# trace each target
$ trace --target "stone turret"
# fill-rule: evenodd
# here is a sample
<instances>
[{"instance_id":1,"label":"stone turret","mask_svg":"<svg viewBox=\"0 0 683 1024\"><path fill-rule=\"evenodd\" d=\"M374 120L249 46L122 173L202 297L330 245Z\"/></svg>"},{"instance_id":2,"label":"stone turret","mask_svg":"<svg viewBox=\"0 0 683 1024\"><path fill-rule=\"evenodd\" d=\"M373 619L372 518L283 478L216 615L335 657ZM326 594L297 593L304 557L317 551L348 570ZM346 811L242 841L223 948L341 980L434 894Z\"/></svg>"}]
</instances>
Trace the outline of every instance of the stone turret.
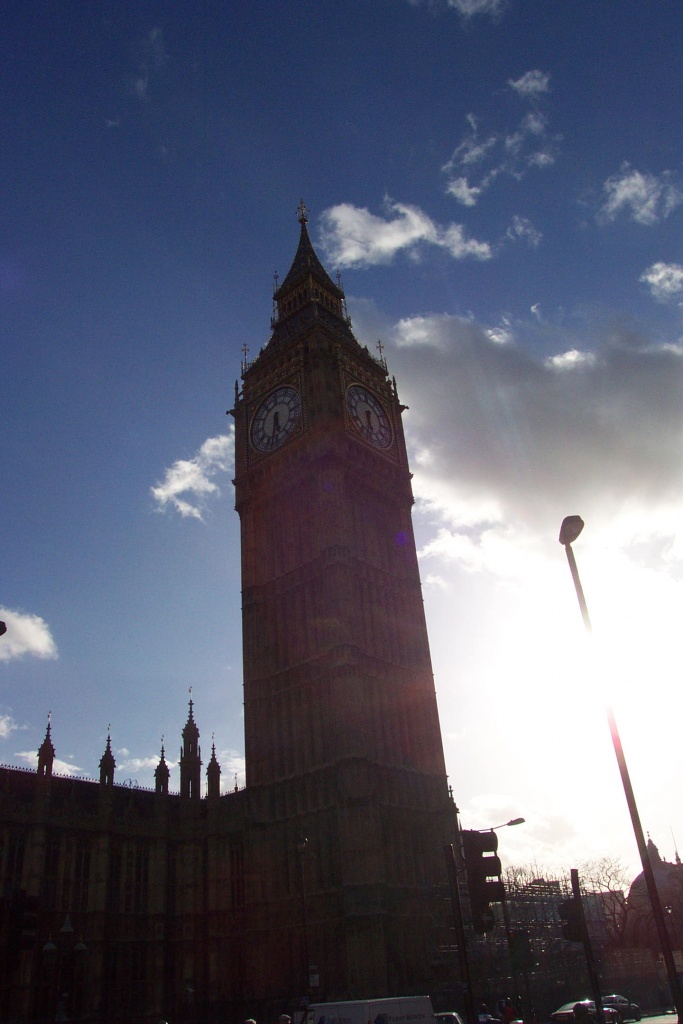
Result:
<instances>
[{"instance_id":1,"label":"stone turret","mask_svg":"<svg viewBox=\"0 0 683 1024\"><path fill-rule=\"evenodd\" d=\"M52 775L52 771L55 754L55 749L51 740L51 713L48 713L48 720L45 738L38 751L38 776L45 779L50 779Z\"/></svg>"},{"instance_id":2,"label":"stone turret","mask_svg":"<svg viewBox=\"0 0 683 1024\"><path fill-rule=\"evenodd\" d=\"M155 788L157 796L167 796L169 788L170 770L165 758L164 740L162 736L161 747L161 753L160 760L155 770Z\"/></svg>"},{"instance_id":3,"label":"stone turret","mask_svg":"<svg viewBox=\"0 0 683 1024\"><path fill-rule=\"evenodd\" d=\"M207 767L207 795L210 800L215 800L219 798L220 794L220 782L221 770L220 765L216 757L215 742L212 742L212 752L210 761Z\"/></svg>"},{"instance_id":4,"label":"stone turret","mask_svg":"<svg viewBox=\"0 0 683 1024\"><path fill-rule=\"evenodd\" d=\"M114 775L116 763L111 748L111 739L110 732L108 729L106 748L99 765L100 769L99 781L102 786L112 787L114 783Z\"/></svg>"}]
</instances>

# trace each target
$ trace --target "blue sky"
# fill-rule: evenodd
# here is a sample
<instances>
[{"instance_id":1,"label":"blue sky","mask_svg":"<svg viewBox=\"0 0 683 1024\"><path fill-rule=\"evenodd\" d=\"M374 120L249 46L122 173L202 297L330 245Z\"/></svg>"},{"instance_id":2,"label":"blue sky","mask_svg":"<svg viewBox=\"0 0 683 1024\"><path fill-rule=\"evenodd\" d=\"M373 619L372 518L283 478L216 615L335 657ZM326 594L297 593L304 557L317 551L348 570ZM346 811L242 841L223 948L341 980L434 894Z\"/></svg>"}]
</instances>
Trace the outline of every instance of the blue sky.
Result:
<instances>
[{"instance_id":1,"label":"blue sky","mask_svg":"<svg viewBox=\"0 0 683 1024\"><path fill-rule=\"evenodd\" d=\"M3 41L0 266L2 373L0 476L2 487L0 605L10 630L0 641L0 762L30 767L50 712L61 769L94 776L110 724L118 778L149 786L163 734L169 760L177 756L191 686L206 761L214 735L226 787L243 784L239 539L233 503L230 408L245 344L252 358L268 338L274 272L285 275L298 243L297 205L305 198L313 242L330 273L341 272L356 336L372 348L379 338L402 397L416 493L415 521L449 777L466 827L484 827L522 814L528 822L500 839L504 861L568 867L607 854L636 870L637 854L601 707L603 687L611 689L644 825L669 859L682 838L680 724L683 706L678 635L683 607L683 290L680 59L683 17L678 1L592 0L338 0L189 5L189 3L6 3L0 14ZM588 524L575 548L594 622L594 652L587 649L563 551L556 539L563 516L579 512Z\"/></svg>"}]
</instances>

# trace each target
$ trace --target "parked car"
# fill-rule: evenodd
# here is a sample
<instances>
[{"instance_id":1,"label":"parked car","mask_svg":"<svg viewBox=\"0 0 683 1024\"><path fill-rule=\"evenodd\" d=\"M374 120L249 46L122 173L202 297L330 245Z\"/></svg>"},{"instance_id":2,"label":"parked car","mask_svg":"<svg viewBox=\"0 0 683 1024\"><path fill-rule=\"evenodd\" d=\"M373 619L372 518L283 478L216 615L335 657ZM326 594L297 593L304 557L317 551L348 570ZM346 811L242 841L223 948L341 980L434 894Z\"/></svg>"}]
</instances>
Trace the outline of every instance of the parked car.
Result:
<instances>
[{"instance_id":1,"label":"parked car","mask_svg":"<svg viewBox=\"0 0 683 1024\"><path fill-rule=\"evenodd\" d=\"M632 1021L640 1021L642 1016L641 1011L638 1005L629 1001L626 997L618 994L612 994L602 997L603 1007L613 1007L618 1011L621 1022Z\"/></svg>"},{"instance_id":2,"label":"parked car","mask_svg":"<svg viewBox=\"0 0 683 1024\"><path fill-rule=\"evenodd\" d=\"M439 1012L434 1015L437 1024L463 1024L462 1019L458 1013L454 1011L450 1011L446 1012Z\"/></svg>"},{"instance_id":3,"label":"parked car","mask_svg":"<svg viewBox=\"0 0 683 1024\"><path fill-rule=\"evenodd\" d=\"M577 1003L583 1004L587 1009L590 1018L597 1020L595 1004L593 1000L583 999L564 1004L550 1016L551 1024L570 1024L576 1020L576 1016L574 1013L574 1008ZM621 1024L620 1020L619 1011L612 1007L603 1005L603 1012L605 1024Z\"/></svg>"}]
</instances>

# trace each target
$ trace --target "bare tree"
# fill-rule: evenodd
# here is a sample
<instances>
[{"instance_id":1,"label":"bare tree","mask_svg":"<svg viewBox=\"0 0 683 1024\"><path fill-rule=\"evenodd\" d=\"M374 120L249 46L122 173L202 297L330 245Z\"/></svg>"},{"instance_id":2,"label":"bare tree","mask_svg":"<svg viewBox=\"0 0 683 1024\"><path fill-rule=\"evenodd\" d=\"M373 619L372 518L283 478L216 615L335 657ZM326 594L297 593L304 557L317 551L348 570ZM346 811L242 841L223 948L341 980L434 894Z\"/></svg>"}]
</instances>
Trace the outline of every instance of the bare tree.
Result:
<instances>
[{"instance_id":1,"label":"bare tree","mask_svg":"<svg viewBox=\"0 0 683 1024\"><path fill-rule=\"evenodd\" d=\"M599 902L600 914L604 922L607 944L613 946L623 946L626 941L626 929L629 907L627 896L630 885L630 880L625 868L618 858L605 857L600 859L584 862L579 868L582 892Z\"/></svg>"}]
</instances>

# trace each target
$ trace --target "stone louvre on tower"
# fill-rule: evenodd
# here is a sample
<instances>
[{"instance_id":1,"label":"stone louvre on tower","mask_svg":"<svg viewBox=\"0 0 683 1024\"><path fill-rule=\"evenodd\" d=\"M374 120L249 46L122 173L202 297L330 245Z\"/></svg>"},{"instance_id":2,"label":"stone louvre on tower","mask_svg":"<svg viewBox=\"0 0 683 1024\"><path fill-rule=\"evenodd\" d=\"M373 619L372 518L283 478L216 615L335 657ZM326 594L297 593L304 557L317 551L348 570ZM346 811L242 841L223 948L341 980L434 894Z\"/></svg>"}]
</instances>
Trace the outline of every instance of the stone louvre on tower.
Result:
<instances>
[{"instance_id":1,"label":"stone louvre on tower","mask_svg":"<svg viewBox=\"0 0 683 1024\"><path fill-rule=\"evenodd\" d=\"M277 291L270 339L253 362L244 364L233 407L236 442L235 496L241 523L246 789L220 794L220 770L213 746L203 796L200 736L192 699L182 735L179 794L170 793L163 743L153 792L117 785L109 736L97 781L52 776L54 748L49 724L36 773L0 767L0 882L4 893L23 892L38 903L34 941L0 970L0 1017L22 1021L55 1020L61 996L42 956L67 917L87 948L87 972L72 963L66 1016L107 1021L229 1022L296 1011L303 1001L436 993L455 977L442 974L444 948L451 945L443 845L454 839L455 815L447 784L411 517L413 499L396 383L353 335L341 287L330 279L312 247L302 204L300 241L291 268ZM15 923L6 903L0 921L0 945L10 948Z\"/></svg>"}]
</instances>

